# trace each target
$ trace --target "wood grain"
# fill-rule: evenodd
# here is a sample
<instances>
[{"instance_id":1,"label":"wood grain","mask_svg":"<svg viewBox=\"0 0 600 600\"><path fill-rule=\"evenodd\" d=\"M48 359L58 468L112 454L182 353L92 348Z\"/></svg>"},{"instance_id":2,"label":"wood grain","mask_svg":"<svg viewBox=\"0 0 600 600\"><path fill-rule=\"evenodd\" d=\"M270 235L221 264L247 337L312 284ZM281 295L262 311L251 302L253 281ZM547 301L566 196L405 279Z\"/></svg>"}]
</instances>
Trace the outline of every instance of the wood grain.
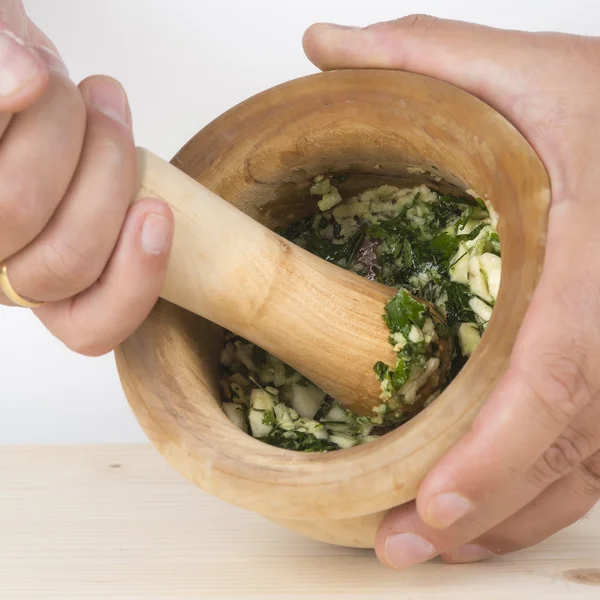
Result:
<instances>
[{"instance_id":1,"label":"wood grain","mask_svg":"<svg viewBox=\"0 0 600 600\"><path fill-rule=\"evenodd\" d=\"M371 417L373 408L380 404L380 385L373 371L373 365L380 360L395 365L396 356L388 340L389 332L382 318L386 303L397 291L330 264L282 238L178 169L144 149L138 149L141 185L138 198L157 197L168 202L173 210L175 221L175 237L166 281L161 297L233 332L263 348L293 367L356 413Z\"/></svg>"},{"instance_id":2,"label":"wood grain","mask_svg":"<svg viewBox=\"0 0 600 600\"><path fill-rule=\"evenodd\" d=\"M262 93L229 110L197 134L172 160L175 166L267 227L289 222L316 209L308 191L313 177L321 173L347 177L339 187L345 195L378 183L425 183L444 190L475 191L493 204L500 216L499 231L502 247L502 280L494 314L479 347L454 381L427 409L398 429L369 444L321 456L282 450L256 441L233 426L221 411L217 364L224 337L221 329L167 302L160 301L148 319L115 354L123 386L136 417L153 443L176 469L203 489L233 504L266 516L320 541L359 547L372 547L377 526L387 509L414 499L420 481L447 450L470 428L472 421L505 370L516 334L539 278L543 262L550 191L547 173L533 149L514 127L482 101L450 85L425 77L399 71L336 71L294 80ZM343 355L343 346L329 349Z\"/></svg>"},{"instance_id":3,"label":"wood grain","mask_svg":"<svg viewBox=\"0 0 600 600\"><path fill-rule=\"evenodd\" d=\"M453 567L434 562L398 574L381 567L370 551L342 548L314 542L264 521L258 516L219 501L181 478L150 446L0 448L0 599L5 600L170 600L211 599L354 600L524 600L532 597L547 600L588 600L600 598L600 509L537 548L481 564Z\"/></svg>"}]
</instances>

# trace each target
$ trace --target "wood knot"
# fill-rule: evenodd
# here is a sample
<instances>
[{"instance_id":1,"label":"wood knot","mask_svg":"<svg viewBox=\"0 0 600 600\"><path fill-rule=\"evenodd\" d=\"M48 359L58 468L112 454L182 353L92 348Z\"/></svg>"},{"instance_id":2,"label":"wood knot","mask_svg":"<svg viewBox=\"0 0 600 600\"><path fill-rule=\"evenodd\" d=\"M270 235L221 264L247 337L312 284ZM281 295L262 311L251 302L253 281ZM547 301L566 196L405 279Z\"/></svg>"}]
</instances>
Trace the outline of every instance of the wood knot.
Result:
<instances>
[{"instance_id":1,"label":"wood knot","mask_svg":"<svg viewBox=\"0 0 600 600\"><path fill-rule=\"evenodd\" d=\"M563 576L569 581L585 585L596 586L600 586L600 569L575 569L564 572Z\"/></svg>"}]
</instances>

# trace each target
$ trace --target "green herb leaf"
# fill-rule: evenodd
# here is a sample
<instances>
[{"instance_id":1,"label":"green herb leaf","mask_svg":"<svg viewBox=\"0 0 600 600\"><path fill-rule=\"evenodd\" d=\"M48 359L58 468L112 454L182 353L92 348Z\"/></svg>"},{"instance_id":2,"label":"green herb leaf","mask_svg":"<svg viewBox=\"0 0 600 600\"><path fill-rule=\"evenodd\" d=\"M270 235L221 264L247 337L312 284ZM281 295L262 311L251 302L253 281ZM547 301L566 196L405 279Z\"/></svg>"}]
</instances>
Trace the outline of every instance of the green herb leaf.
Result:
<instances>
[{"instance_id":1,"label":"green herb leaf","mask_svg":"<svg viewBox=\"0 0 600 600\"><path fill-rule=\"evenodd\" d=\"M270 409L265 411L263 415L262 422L265 425L271 426L275 426L277 424L277 420L273 409Z\"/></svg>"},{"instance_id":2,"label":"green herb leaf","mask_svg":"<svg viewBox=\"0 0 600 600\"><path fill-rule=\"evenodd\" d=\"M445 287L445 291L447 295L447 299L445 308L448 325L452 326L462 322L475 322L475 316L469 305L469 302L472 296L468 286L457 282L448 282Z\"/></svg>"},{"instance_id":3,"label":"green herb leaf","mask_svg":"<svg viewBox=\"0 0 600 600\"><path fill-rule=\"evenodd\" d=\"M415 263L415 259L412 247L408 239L404 238L402 246L402 252L404 264L408 269L414 269Z\"/></svg>"},{"instance_id":4,"label":"green herb leaf","mask_svg":"<svg viewBox=\"0 0 600 600\"><path fill-rule=\"evenodd\" d=\"M480 207L485 205L481 199L475 199L471 197L461 197L455 196L451 194L446 194L440 198L440 202L450 203L453 204L470 206L475 207Z\"/></svg>"},{"instance_id":5,"label":"green herb leaf","mask_svg":"<svg viewBox=\"0 0 600 600\"><path fill-rule=\"evenodd\" d=\"M456 224L457 231L466 225L474 214L475 208L470 206L464 210L462 215Z\"/></svg>"},{"instance_id":6,"label":"green herb leaf","mask_svg":"<svg viewBox=\"0 0 600 600\"><path fill-rule=\"evenodd\" d=\"M434 257L441 262L449 261L452 256L457 252L460 241L460 237L452 236L447 233L442 233L432 239L429 245L430 250Z\"/></svg>"},{"instance_id":7,"label":"green herb leaf","mask_svg":"<svg viewBox=\"0 0 600 600\"><path fill-rule=\"evenodd\" d=\"M327 440L318 440L314 435L295 431L293 436L287 435L291 432L285 432L280 429L274 429L268 436L258 439L270 445L285 449L306 452L325 452L339 449L338 446Z\"/></svg>"},{"instance_id":8,"label":"green herb leaf","mask_svg":"<svg viewBox=\"0 0 600 600\"><path fill-rule=\"evenodd\" d=\"M347 240L346 243L336 244L324 238L319 234L315 234L309 239L307 249L310 252L329 262L344 268L349 268L364 238L363 232L358 232Z\"/></svg>"},{"instance_id":9,"label":"green herb leaf","mask_svg":"<svg viewBox=\"0 0 600 600\"><path fill-rule=\"evenodd\" d=\"M427 307L416 300L402 288L394 297L390 299L385 309L386 313L384 319L388 327L392 333L401 332L406 335L413 324L420 328L423 326L428 312Z\"/></svg>"},{"instance_id":10,"label":"green herb leaf","mask_svg":"<svg viewBox=\"0 0 600 600\"><path fill-rule=\"evenodd\" d=\"M366 231L366 235L369 239L373 239L386 240L390 238L390 233L384 229L384 227L380 224L372 224L367 227Z\"/></svg>"},{"instance_id":11,"label":"green herb leaf","mask_svg":"<svg viewBox=\"0 0 600 600\"><path fill-rule=\"evenodd\" d=\"M485 225L486 224L480 223L474 230L468 234L457 236L459 241L461 241L472 240L478 237Z\"/></svg>"},{"instance_id":12,"label":"green herb leaf","mask_svg":"<svg viewBox=\"0 0 600 600\"><path fill-rule=\"evenodd\" d=\"M381 361L379 361L374 365L374 369L376 374L380 381L383 381L387 374L389 370L389 369L388 365L387 365Z\"/></svg>"},{"instance_id":13,"label":"green herb leaf","mask_svg":"<svg viewBox=\"0 0 600 600\"><path fill-rule=\"evenodd\" d=\"M489 249L492 253L498 255L496 256L501 256L501 250L499 237L497 233L494 232L490 234L489 243Z\"/></svg>"},{"instance_id":14,"label":"green herb leaf","mask_svg":"<svg viewBox=\"0 0 600 600\"><path fill-rule=\"evenodd\" d=\"M404 353L400 353L394 371L390 373L390 379L393 389L397 391L404 385L410 376L412 369L411 361Z\"/></svg>"}]
</instances>

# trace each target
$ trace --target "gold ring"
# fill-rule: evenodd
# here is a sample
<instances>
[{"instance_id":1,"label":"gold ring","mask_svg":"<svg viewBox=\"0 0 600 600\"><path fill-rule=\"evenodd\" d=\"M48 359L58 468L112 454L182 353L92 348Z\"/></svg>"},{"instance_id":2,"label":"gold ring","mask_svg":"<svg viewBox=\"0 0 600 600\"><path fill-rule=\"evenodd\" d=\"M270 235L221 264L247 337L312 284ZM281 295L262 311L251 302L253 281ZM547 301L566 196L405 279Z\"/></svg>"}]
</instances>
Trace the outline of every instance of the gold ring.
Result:
<instances>
[{"instance_id":1,"label":"gold ring","mask_svg":"<svg viewBox=\"0 0 600 600\"><path fill-rule=\"evenodd\" d=\"M2 265L0 268L0 288L9 300L16 305L23 308L36 308L42 305L44 303L37 303L20 296L15 290L10 282L6 265Z\"/></svg>"}]
</instances>

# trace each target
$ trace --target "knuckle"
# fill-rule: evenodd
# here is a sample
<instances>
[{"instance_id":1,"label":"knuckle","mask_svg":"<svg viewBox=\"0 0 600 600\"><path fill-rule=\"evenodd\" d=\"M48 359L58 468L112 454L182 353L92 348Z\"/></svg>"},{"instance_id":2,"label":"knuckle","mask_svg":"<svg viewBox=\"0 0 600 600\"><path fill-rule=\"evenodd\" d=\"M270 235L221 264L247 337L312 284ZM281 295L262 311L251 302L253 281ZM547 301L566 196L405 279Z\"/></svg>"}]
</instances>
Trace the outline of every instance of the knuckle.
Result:
<instances>
[{"instance_id":1,"label":"knuckle","mask_svg":"<svg viewBox=\"0 0 600 600\"><path fill-rule=\"evenodd\" d=\"M130 142L133 136L131 130L122 123L117 120L97 111L89 111L87 121L87 135L104 143L105 139L108 143L117 144L120 149L125 142Z\"/></svg>"},{"instance_id":2,"label":"knuckle","mask_svg":"<svg viewBox=\"0 0 600 600\"><path fill-rule=\"evenodd\" d=\"M43 277L50 282L52 287L59 286L64 292L64 297L68 297L84 290L94 283L101 272L101 268L91 252L86 251L67 241L55 241L46 245L41 262Z\"/></svg>"},{"instance_id":3,"label":"knuckle","mask_svg":"<svg viewBox=\"0 0 600 600\"><path fill-rule=\"evenodd\" d=\"M93 157L94 167L106 173L120 173L125 175L124 181L135 180L137 173L137 156L131 132L108 117L103 119L91 117L88 124L85 153L86 157Z\"/></svg>"},{"instance_id":4,"label":"knuckle","mask_svg":"<svg viewBox=\"0 0 600 600\"><path fill-rule=\"evenodd\" d=\"M600 495L600 452L597 452L581 464L582 477L581 484L585 495L594 497Z\"/></svg>"},{"instance_id":5,"label":"knuckle","mask_svg":"<svg viewBox=\"0 0 600 600\"><path fill-rule=\"evenodd\" d=\"M108 168L112 170L119 170L128 164L128 159L130 155L130 145L126 139L120 134L113 135L105 131L98 141L94 149L94 158L97 164L101 164L104 168Z\"/></svg>"},{"instance_id":6,"label":"knuckle","mask_svg":"<svg viewBox=\"0 0 600 600\"><path fill-rule=\"evenodd\" d=\"M125 151L122 143L124 140L120 129L104 128L99 138L99 142L96 149L99 154L99 158L108 162L113 162L117 164L121 162Z\"/></svg>"},{"instance_id":7,"label":"knuckle","mask_svg":"<svg viewBox=\"0 0 600 600\"><path fill-rule=\"evenodd\" d=\"M439 22L439 18L426 14L414 14L398 19L395 22L398 27L418 35L423 35L434 25Z\"/></svg>"},{"instance_id":8,"label":"knuckle","mask_svg":"<svg viewBox=\"0 0 600 600\"><path fill-rule=\"evenodd\" d=\"M8 235L20 245L32 238L41 230L46 219L46 211L40 209L43 203L38 189L24 178L16 177L10 183L6 182L0 194L0 222L6 225Z\"/></svg>"},{"instance_id":9,"label":"knuckle","mask_svg":"<svg viewBox=\"0 0 600 600\"><path fill-rule=\"evenodd\" d=\"M47 140L52 139L61 159L57 164L54 160L37 161L34 165L36 176L31 177L32 167L22 156L30 156L30 150L25 145L17 146L14 152L8 153L2 162L0 194L0 221L2 225L1 238L2 251L8 250L14 253L32 241L42 230L58 205L64 192L65 182L65 166L75 165L80 151L80 145L85 125L85 107L76 87L64 77L53 75L42 102L17 117L30 124L36 119L43 119L51 112L54 128L45 129ZM68 172L69 179L73 172Z\"/></svg>"},{"instance_id":10,"label":"knuckle","mask_svg":"<svg viewBox=\"0 0 600 600\"><path fill-rule=\"evenodd\" d=\"M581 464L590 453L591 443L589 436L573 428L569 429L553 443L533 466L528 474L529 479L542 487L569 474Z\"/></svg>"},{"instance_id":11,"label":"knuckle","mask_svg":"<svg viewBox=\"0 0 600 600\"><path fill-rule=\"evenodd\" d=\"M587 349L575 339L570 345L565 345L560 349L544 353L540 358L540 368L534 370L535 376L529 375L524 379L531 393L538 404L544 418L549 418L556 423L568 422L581 411L598 391L598 385L589 374L591 370L587 367L589 354Z\"/></svg>"}]
</instances>

